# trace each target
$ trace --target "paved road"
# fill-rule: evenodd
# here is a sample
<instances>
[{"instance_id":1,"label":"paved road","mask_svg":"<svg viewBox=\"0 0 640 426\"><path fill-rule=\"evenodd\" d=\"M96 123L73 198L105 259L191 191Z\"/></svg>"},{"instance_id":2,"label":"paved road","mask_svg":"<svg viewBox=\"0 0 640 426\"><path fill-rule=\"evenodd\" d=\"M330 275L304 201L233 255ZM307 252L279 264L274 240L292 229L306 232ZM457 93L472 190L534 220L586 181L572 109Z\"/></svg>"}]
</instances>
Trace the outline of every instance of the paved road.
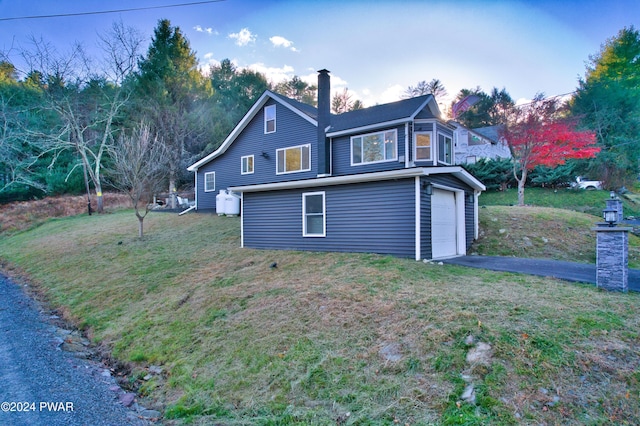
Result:
<instances>
[{"instance_id":1,"label":"paved road","mask_svg":"<svg viewBox=\"0 0 640 426\"><path fill-rule=\"evenodd\" d=\"M103 368L58 349L54 334L54 327L46 322L35 303L17 285L0 274L0 425L6 426L45 425L49 426L66 425L141 425L145 424L118 402L115 391L110 389L115 383L113 379L106 376Z\"/></svg>"},{"instance_id":2,"label":"paved road","mask_svg":"<svg viewBox=\"0 0 640 426\"><path fill-rule=\"evenodd\" d=\"M568 281L573 282L589 283L596 284L596 265L541 259L529 259L509 257L491 256L462 256L445 260L444 263L491 270L520 273L557 278ZM628 283L630 291L640 291L640 270L634 269L629 269Z\"/></svg>"}]
</instances>

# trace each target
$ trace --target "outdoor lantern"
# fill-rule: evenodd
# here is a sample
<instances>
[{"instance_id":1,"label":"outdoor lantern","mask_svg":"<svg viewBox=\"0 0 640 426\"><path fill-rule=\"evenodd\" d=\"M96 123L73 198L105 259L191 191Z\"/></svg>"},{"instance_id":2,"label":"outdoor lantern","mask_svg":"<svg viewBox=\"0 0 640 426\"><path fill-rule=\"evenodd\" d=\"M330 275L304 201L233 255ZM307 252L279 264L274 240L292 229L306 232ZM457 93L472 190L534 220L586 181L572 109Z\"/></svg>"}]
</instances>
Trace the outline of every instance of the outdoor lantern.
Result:
<instances>
[{"instance_id":1,"label":"outdoor lantern","mask_svg":"<svg viewBox=\"0 0 640 426\"><path fill-rule=\"evenodd\" d=\"M427 195L432 195L433 193L433 184L432 186L429 182L427 185L426 191Z\"/></svg>"},{"instance_id":2,"label":"outdoor lantern","mask_svg":"<svg viewBox=\"0 0 640 426\"><path fill-rule=\"evenodd\" d=\"M606 223L611 227L615 226L615 224L617 221L618 212L614 209L604 209L603 212L603 216Z\"/></svg>"},{"instance_id":3,"label":"outdoor lantern","mask_svg":"<svg viewBox=\"0 0 640 426\"><path fill-rule=\"evenodd\" d=\"M474 203L475 199L475 197L473 193L469 193L471 194L468 194L468 203Z\"/></svg>"},{"instance_id":4,"label":"outdoor lantern","mask_svg":"<svg viewBox=\"0 0 640 426\"><path fill-rule=\"evenodd\" d=\"M424 182L423 185L423 189L425 189L425 194L431 196L433 192L433 188L432 184L428 182Z\"/></svg>"},{"instance_id":5,"label":"outdoor lantern","mask_svg":"<svg viewBox=\"0 0 640 426\"><path fill-rule=\"evenodd\" d=\"M615 199L616 198L616 194L615 191L610 191L610 197L611 199Z\"/></svg>"}]
</instances>

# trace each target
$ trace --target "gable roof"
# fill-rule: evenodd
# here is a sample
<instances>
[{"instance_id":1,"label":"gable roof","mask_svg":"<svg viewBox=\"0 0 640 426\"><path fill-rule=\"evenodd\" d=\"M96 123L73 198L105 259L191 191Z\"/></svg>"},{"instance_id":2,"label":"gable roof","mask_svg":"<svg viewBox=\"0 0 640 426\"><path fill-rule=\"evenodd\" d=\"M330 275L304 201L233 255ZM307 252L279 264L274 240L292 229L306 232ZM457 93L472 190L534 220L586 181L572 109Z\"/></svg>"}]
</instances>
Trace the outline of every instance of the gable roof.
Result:
<instances>
[{"instance_id":1,"label":"gable roof","mask_svg":"<svg viewBox=\"0 0 640 426\"><path fill-rule=\"evenodd\" d=\"M421 118L440 118L440 111L434 97L431 94L348 112L337 115L331 115L330 126L327 133L328 137L338 136L342 134L351 133L403 123L411 120L420 115ZM223 154L266 103L271 99L289 109L317 127L318 109L312 106L270 91L265 91L243 118L223 142L215 151L188 167L187 170L195 172L203 165Z\"/></svg>"},{"instance_id":2,"label":"gable roof","mask_svg":"<svg viewBox=\"0 0 640 426\"><path fill-rule=\"evenodd\" d=\"M271 99L289 109L315 126L317 126L317 108L310 106L267 90L261 96L252 107L245 115L223 142L215 151L188 167L187 170L194 172L198 170L201 166L205 164L224 153L246 127L249 123L258 113L265 104Z\"/></svg>"},{"instance_id":3,"label":"gable roof","mask_svg":"<svg viewBox=\"0 0 640 426\"><path fill-rule=\"evenodd\" d=\"M490 140L494 144L499 142L501 138L500 132L504 126L502 125L493 125L495 126L490 126L479 128L472 129L472 131Z\"/></svg>"},{"instance_id":4,"label":"gable roof","mask_svg":"<svg viewBox=\"0 0 640 426\"><path fill-rule=\"evenodd\" d=\"M440 118L440 112L434 97L430 94L386 104L378 105L360 110L356 110L337 115L331 116L331 125L326 136L336 136L347 133L364 130L374 127L382 127L397 123L405 122L414 118L427 107L432 118Z\"/></svg>"},{"instance_id":5,"label":"gable roof","mask_svg":"<svg viewBox=\"0 0 640 426\"><path fill-rule=\"evenodd\" d=\"M297 109L301 112L305 114L314 120L317 120L318 112L317 108L313 106L296 100L291 98L286 97L280 94L274 92L270 92L273 98L279 98L282 104L288 104Z\"/></svg>"}]
</instances>

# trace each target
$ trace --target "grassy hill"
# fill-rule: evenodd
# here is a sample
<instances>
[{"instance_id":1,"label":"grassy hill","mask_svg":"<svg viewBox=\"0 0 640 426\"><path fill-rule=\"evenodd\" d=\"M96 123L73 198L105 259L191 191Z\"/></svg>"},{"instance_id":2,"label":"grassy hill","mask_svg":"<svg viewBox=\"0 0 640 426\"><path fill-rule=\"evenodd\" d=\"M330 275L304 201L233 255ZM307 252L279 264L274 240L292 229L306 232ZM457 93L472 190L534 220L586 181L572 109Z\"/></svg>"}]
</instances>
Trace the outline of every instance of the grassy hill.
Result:
<instances>
[{"instance_id":1,"label":"grassy hill","mask_svg":"<svg viewBox=\"0 0 640 426\"><path fill-rule=\"evenodd\" d=\"M177 215L154 212L148 219L145 240L136 239L136 219L129 210L111 214L55 219L33 229L2 238L0 260L26 274L40 291L118 360L133 366L125 381L139 392L146 405L163 409L166 423L217 424L560 424L640 424L639 294L612 294L551 279L485 271L372 255L239 249L239 219L200 214ZM546 209L494 207L481 208L484 235L476 249L487 254L518 241L523 255L559 254L563 243L575 252L574 232L587 236L590 217ZM541 221L537 229L562 226L544 237L532 228L534 215ZM162 366L163 372L146 381L150 365ZM465 390L473 389L473 397L463 398ZM532 245L520 244L527 235Z\"/></svg>"},{"instance_id":2,"label":"grassy hill","mask_svg":"<svg viewBox=\"0 0 640 426\"><path fill-rule=\"evenodd\" d=\"M602 220L602 211L606 205L605 200L610 197L608 191L578 191L570 189L551 190L539 188L527 188L525 192L526 207L517 207L517 191L513 189L502 192L494 191L483 193L479 199L480 235L471 252L476 254L523 257L530 258L545 258L586 263L596 263L596 233L590 229ZM629 249L629 267L640 268L640 238L633 234L639 234L637 229L630 234ZM628 194L622 197L625 217L640 217L640 204L635 194Z\"/></svg>"},{"instance_id":3,"label":"grassy hill","mask_svg":"<svg viewBox=\"0 0 640 426\"><path fill-rule=\"evenodd\" d=\"M606 205L606 201L610 196L609 191L596 191L576 190L569 188L552 189L538 188L525 188L525 204L530 206L555 208L585 213L602 218L602 211ZM517 189L512 188L505 191L490 191L482 193L479 199L480 206L512 206L517 205ZM624 213L625 217L629 216L640 217L640 197L632 192L620 196L623 201Z\"/></svg>"}]
</instances>

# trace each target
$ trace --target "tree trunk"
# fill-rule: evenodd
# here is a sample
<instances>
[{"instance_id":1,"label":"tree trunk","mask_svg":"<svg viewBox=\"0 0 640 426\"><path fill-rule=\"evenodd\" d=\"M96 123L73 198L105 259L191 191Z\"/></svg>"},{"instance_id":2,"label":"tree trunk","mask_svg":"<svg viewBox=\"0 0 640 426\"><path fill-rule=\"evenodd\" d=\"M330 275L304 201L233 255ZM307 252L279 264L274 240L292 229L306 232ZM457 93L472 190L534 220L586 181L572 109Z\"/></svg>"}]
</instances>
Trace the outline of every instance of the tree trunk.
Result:
<instances>
[{"instance_id":1,"label":"tree trunk","mask_svg":"<svg viewBox=\"0 0 640 426\"><path fill-rule=\"evenodd\" d=\"M90 189L88 177L87 170L86 162L83 161L82 166L83 164L83 169L85 186L87 198L87 205L88 215L92 215L91 200Z\"/></svg>"},{"instance_id":2,"label":"tree trunk","mask_svg":"<svg viewBox=\"0 0 640 426\"><path fill-rule=\"evenodd\" d=\"M518 183L518 206L524 206L524 197L525 185L527 177L527 170L523 169L521 177L519 179L516 175L516 179Z\"/></svg>"},{"instance_id":3,"label":"tree trunk","mask_svg":"<svg viewBox=\"0 0 640 426\"><path fill-rule=\"evenodd\" d=\"M518 206L524 206L524 184L525 180L523 178L522 180L518 180Z\"/></svg>"},{"instance_id":4,"label":"tree trunk","mask_svg":"<svg viewBox=\"0 0 640 426\"><path fill-rule=\"evenodd\" d=\"M135 210L136 218L137 216L139 222L138 225L139 225L138 230L139 238L142 239L144 234L143 229L143 223L145 216L141 215L138 211L137 206L136 205Z\"/></svg>"},{"instance_id":5,"label":"tree trunk","mask_svg":"<svg viewBox=\"0 0 640 426\"><path fill-rule=\"evenodd\" d=\"M97 195L97 212L99 213L103 213L104 211L104 205L103 196L102 192L98 192Z\"/></svg>"},{"instance_id":6,"label":"tree trunk","mask_svg":"<svg viewBox=\"0 0 640 426\"><path fill-rule=\"evenodd\" d=\"M97 207L97 212L99 213L103 213L104 211L104 207L103 194L101 189L101 185L99 182L96 187Z\"/></svg>"},{"instance_id":7,"label":"tree trunk","mask_svg":"<svg viewBox=\"0 0 640 426\"><path fill-rule=\"evenodd\" d=\"M170 173L169 182L170 204L170 209L175 209L177 208L176 199L176 186L175 171L171 169Z\"/></svg>"}]
</instances>

